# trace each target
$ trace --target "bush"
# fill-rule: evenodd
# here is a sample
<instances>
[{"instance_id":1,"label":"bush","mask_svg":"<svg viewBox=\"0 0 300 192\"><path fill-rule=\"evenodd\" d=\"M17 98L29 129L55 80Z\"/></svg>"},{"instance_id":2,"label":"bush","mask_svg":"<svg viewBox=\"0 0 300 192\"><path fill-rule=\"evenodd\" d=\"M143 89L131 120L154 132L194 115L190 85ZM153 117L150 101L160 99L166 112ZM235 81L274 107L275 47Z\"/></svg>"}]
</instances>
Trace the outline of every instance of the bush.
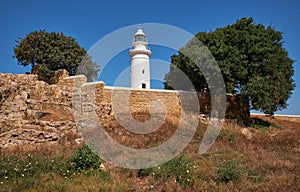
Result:
<instances>
[{"instance_id":1,"label":"bush","mask_svg":"<svg viewBox=\"0 0 300 192\"><path fill-rule=\"evenodd\" d=\"M239 179L241 175L241 170L239 169L239 165L237 161L227 161L222 164L218 166L217 176L216 180L218 181L216 182L222 182L227 183L231 181L235 181Z\"/></svg>"},{"instance_id":2,"label":"bush","mask_svg":"<svg viewBox=\"0 0 300 192\"><path fill-rule=\"evenodd\" d=\"M79 146L77 150L73 155L73 156L68 159L68 161L73 169L80 171L81 170L86 170L91 168L95 168L95 169L99 168L102 162L100 158L92 151L92 149L87 146Z\"/></svg>"}]
</instances>

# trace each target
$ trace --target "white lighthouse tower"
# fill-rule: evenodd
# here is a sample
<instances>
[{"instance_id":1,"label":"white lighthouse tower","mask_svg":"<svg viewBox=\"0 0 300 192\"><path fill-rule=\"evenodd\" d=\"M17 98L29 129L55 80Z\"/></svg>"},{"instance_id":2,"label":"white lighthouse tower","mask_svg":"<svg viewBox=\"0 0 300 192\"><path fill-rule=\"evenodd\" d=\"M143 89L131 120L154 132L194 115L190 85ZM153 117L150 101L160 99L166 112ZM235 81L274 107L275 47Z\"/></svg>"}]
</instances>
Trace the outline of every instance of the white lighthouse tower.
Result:
<instances>
[{"instance_id":1,"label":"white lighthouse tower","mask_svg":"<svg viewBox=\"0 0 300 192\"><path fill-rule=\"evenodd\" d=\"M137 32L135 33L134 38L132 44L133 48L130 50L129 54L131 58L131 69L130 73L131 83L131 88L137 88L150 89L150 65L149 58L151 54L151 52L148 47L148 43L145 34L141 28L138 28Z\"/></svg>"}]
</instances>

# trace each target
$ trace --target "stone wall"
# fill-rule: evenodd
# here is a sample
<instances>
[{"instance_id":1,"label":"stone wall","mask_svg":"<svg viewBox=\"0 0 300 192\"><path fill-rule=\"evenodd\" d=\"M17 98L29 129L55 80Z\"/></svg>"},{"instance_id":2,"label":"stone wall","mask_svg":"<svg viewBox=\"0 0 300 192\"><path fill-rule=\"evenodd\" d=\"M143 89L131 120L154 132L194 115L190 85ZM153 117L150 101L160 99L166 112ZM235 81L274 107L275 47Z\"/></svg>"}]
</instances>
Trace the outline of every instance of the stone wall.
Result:
<instances>
[{"instance_id":1,"label":"stone wall","mask_svg":"<svg viewBox=\"0 0 300 192\"><path fill-rule=\"evenodd\" d=\"M86 77L82 76L66 77L66 72L61 71L56 74L62 74L63 78L56 76L57 84L50 84L38 80L36 75L26 75L0 74L0 147L10 147L20 145L36 145L46 143L61 143L70 142L70 144L80 143L80 134L78 133L75 121L74 106L78 101L82 105L86 105L85 109L90 107L94 108L100 121L104 126L109 127L111 122L117 118L122 120L129 121L136 120L144 123L152 118L165 118L166 122L176 125L178 123L182 108L179 96L180 92L176 91L158 90L150 90L122 88L105 86L104 82L87 83ZM226 117L241 120L249 117L249 109L243 104L245 100L237 95L228 95ZM209 94L199 93L198 97L200 105L200 112L204 114L209 114L211 107ZM85 101L85 100L90 94L94 95L94 104ZM195 107L195 103L191 103L191 108ZM88 111L79 111L83 114ZM66 139L72 136L72 140Z\"/></svg>"},{"instance_id":2,"label":"stone wall","mask_svg":"<svg viewBox=\"0 0 300 192\"><path fill-rule=\"evenodd\" d=\"M0 147L10 147L20 145L29 145L47 143L55 143L62 142L68 135L75 134L76 136L76 125L74 122L72 114L72 97L71 92L72 88L68 86L56 85L50 85L42 81L38 80L36 75L26 75L0 74Z\"/></svg>"}]
</instances>

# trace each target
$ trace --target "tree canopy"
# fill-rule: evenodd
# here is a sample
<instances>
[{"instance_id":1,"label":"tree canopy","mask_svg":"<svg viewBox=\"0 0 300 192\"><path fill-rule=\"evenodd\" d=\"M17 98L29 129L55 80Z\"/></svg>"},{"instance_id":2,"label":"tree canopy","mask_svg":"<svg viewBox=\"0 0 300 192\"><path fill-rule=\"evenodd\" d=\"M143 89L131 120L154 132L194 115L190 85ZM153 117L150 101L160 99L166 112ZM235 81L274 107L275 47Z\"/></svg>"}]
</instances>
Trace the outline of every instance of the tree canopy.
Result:
<instances>
[{"instance_id":1,"label":"tree canopy","mask_svg":"<svg viewBox=\"0 0 300 192\"><path fill-rule=\"evenodd\" d=\"M74 75L77 73L77 69L80 64L80 73L86 75L89 81L95 80L97 77L97 73L99 70L99 66L93 62L91 56L88 55L86 50L79 45L73 37L66 36L62 33L48 32L44 30L34 31L28 34L23 38L19 38L16 40L16 44L14 48L15 57L20 65L26 66L30 64L34 67L39 65L42 69L39 71L39 75L47 78L51 75L53 71L60 69L66 69L69 73L69 75Z\"/></svg>"},{"instance_id":2,"label":"tree canopy","mask_svg":"<svg viewBox=\"0 0 300 192\"><path fill-rule=\"evenodd\" d=\"M288 53L283 46L283 41L282 32L277 31L271 26L266 27L261 24L256 24L252 18L241 18L231 25L208 32L199 32L195 37L201 41L210 51L218 63L223 76L226 87L226 91L233 94L237 93L246 96L249 100L250 109L259 110L267 114L273 115L276 111L281 110L287 107L287 101L291 95L295 86L293 78L294 72L293 65L294 61L289 57ZM189 77L197 91L201 92L209 89L207 82L203 74L187 56L181 52L182 48L177 55L171 56L170 72L165 75L165 80L164 84L166 89L174 89L169 85L178 83L181 79L177 79L176 73L178 68L184 72ZM182 90L185 90L183 85Z\"/></svg>"}]
</instances>

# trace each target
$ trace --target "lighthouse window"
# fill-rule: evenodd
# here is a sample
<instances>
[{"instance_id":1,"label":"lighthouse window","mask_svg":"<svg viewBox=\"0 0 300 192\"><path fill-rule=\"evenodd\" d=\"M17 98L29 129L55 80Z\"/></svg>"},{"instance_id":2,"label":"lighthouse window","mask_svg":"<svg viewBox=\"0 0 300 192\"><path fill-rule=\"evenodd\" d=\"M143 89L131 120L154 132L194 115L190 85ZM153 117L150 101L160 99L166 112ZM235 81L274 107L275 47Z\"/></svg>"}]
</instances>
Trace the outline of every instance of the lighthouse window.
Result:
<instances>
[{"instance_id":1,"label":"lighthouse window","mask_svg":"<svg viewBox=\"0 0 300 192\"><path fill-rule=\"evenodd\" d=\"M146 41L144 36L140 35L137 35L135 39L135 41Z\"/></svg>"},{"instance_id":2,"label":"lighthouse window","mask_svg":"<svg viewBox=\"0 0 300 192\"><path fill-rule=\"evenodd\" d=\"M142 73L143 75L145 71L145 70L143 68Z\"/></svg>"},{"instance_id":3,"label":"lighthouse window","mask_svg":"<svg viewBox=\"0 0 300 192\"><path fill-rule=\"evenodd\" d=\"M146 88L146 84L144 83L142 83L142 88L146 89L144 88Z\"/></svg>"}]
</instances>

